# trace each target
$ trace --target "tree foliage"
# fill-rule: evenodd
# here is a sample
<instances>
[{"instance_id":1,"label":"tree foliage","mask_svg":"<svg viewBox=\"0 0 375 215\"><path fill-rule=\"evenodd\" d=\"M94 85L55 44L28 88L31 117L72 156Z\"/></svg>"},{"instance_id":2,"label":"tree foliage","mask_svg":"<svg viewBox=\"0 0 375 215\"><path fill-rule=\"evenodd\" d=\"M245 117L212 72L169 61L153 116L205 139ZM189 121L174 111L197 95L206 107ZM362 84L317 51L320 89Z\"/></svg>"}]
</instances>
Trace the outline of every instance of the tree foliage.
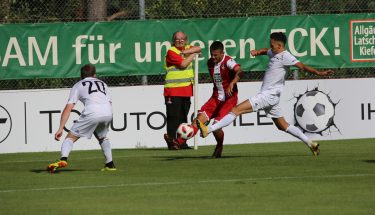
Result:
<instances>
[{"instance_id":1,"label":"tree foliage","mask_svg":"<svg viewBox=\"0 0 375 215\"><path fill-rule=\"evenodd\" d=\"M139 19L139 4L140 0L129 0L127 1L119 0L22 0L2 0L0 3L0 23L15 23L22 22L26 23L49 22L87 21L90 14L98 14L95 20L107 20L112 16L111 20L115 19L120 20ZM219 17L232 17L280 15L291 15L291 0L276 0L272 1L266 0L184 0L177 1L162 0L144 0L146 19L194 18ZM375 0L297 0L297 14L339 13L347 13L370 12L375 11ZM92 10L99 10L104 9L105 13L96 13Z\"/></svg>"}]
</instances>

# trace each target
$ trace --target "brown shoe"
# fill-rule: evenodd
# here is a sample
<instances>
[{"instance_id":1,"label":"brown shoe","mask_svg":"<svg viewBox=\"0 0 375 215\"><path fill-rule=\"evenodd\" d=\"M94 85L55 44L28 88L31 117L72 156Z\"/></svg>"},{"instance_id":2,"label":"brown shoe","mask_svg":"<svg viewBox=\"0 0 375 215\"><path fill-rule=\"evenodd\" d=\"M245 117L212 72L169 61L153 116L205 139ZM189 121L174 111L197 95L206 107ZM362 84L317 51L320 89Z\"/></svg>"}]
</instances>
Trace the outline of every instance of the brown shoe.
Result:
<instances>
[{"instance_id":1,"label":"brown shoe","mask_svg":"<svg viewBox=\"0 0 375 215\"><path fill-rule=\"evenodd\" d=\"M177 140L175 140L166 133L164 134L164 138L167 144L169 150L176 150L180 149Z\"/></svg>"},{"instance_id":2,"label":"brown shoe","mask_svg":"<svg viewBox=\"0 0 375 215\"><path fill-rule=\"evenodd\" d=\"M214 152L211 157L211 158L215 159L216 158L221 158L223 147L224 146L216 146Z\"/></svg>"},{"instance_id":3,"label":"brown shoe","mask_svg":"<svg viewBox=\"0 0 375 215\"><path fill-rule=\"evenodd\" d=\"M171 149L169 150L180 150L181 149L181 145L179 144L178 140L173 138L171 142Z\"/></svg>"}]
</instances>

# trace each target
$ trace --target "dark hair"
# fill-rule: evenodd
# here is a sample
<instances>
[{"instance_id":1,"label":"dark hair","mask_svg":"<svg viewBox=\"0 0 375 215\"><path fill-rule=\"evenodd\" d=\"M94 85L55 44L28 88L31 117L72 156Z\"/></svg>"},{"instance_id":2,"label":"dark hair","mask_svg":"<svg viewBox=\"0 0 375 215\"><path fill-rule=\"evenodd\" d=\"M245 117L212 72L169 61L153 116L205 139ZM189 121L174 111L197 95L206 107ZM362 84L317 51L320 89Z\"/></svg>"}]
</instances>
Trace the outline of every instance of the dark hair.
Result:
<instances>
[{"instance_id":1,"label":"dark hair","mask_svg":"<svg viewBox=\"0 0 375 215\"><path fill-rule=\"evenodd\" d=\"M271 34L270 37L272 39L276 41L281 42L285 45L287 40L287 39L286 35L282 32L275 32Z\"/></svg>"},{"instance_id":2,"label":"dark hair","mask_svg":"<svg viewBox=\"0 0 375 215\"><path fill-rule=\"evenodd\" d=\"M222 42L218 41L214 41L210 46L210 51L218 50L223 51L224 51L224 46Z\"/></svg>"},{"instance_id":3,"label":"dark hair","mask_svg":"<svg viewBox=\"0 0 375 215\"><path fill-rule=\"evenodd\" d=\"M81 68L81 79L83 79L87 77L92 77L96 74L96 70L95 66L90 64L87 64L82 67Z\"/></svg>"}]
</instances>

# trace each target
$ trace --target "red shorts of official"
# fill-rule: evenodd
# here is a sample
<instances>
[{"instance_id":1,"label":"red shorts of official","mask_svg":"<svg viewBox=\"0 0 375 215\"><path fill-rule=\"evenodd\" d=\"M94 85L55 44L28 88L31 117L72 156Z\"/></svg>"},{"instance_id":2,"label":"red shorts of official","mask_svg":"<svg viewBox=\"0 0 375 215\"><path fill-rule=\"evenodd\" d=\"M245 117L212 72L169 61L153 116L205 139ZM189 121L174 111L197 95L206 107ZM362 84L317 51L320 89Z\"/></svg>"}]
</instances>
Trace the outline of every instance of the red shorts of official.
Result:
<instances>
[{"instance_id":1,"label":"red shorts of official","mask_svg":"<svg viewBox=\"0 0 375 215\"><path fill-rule=\"evenodd\" d=\"M219 121L226 115L231 111L231 109L237 105L238 99L237 94L236 94L228 98L224 101L221 101L214 97L212 97L203 105L199 111L199 113L205 114L208 119L209 120L214 119L215 121Z\"/></svg>"}]
</instances>

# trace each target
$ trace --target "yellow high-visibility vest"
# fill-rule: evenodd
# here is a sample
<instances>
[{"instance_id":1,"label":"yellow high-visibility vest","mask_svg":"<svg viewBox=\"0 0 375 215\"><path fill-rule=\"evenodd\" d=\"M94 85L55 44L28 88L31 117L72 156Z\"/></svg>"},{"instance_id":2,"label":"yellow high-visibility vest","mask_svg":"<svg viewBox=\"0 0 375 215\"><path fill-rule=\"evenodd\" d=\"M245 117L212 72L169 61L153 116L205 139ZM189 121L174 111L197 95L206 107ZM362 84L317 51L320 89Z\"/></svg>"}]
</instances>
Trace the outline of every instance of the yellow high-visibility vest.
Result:
<instances>
[{"instance_id":1,"label":"yellow high-visibility vest","mask_svg":"<svg viewBox=\"0 0 375 215\"><path fill-rule=\"evenodd\" d=\"M164 65L166 72L164 88L168 88L183 87L188 86L194 83L194 73L192 61L185 69L180 69L175 66L173 66L167 67L167 64L165 59ZM181 54L181 51L179 50L174 46L169 49L179 55ZM186 45L185 48L186 49L190 48L190 45Z\"/></svg>"}]
</instances>

